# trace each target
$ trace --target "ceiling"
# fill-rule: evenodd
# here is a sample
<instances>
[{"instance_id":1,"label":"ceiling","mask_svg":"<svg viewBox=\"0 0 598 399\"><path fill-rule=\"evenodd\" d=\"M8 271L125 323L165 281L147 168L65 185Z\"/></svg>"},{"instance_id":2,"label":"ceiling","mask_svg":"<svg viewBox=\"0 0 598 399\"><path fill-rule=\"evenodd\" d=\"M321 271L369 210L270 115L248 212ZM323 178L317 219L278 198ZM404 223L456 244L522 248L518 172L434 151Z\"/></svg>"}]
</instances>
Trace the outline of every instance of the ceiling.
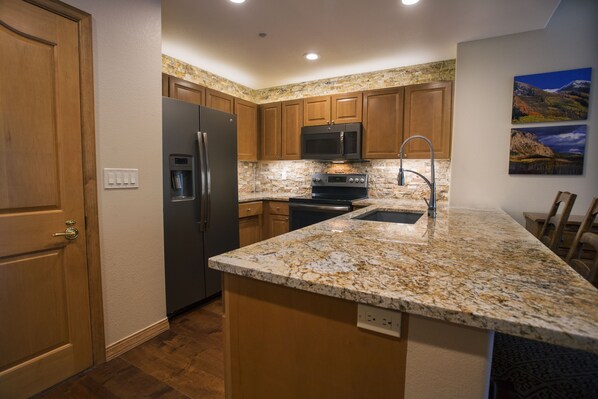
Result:
<instances>
[{"instance_id":1,"label":"ceiling","mask_svg":"<svg viewBox=\"0 0 598 399\"><path fill-rule=\"evenodd\" d=\"M235 4L227 0L162 0L162 52L175 58L254 89L263 88L351 74L456 58L457 43L544 28L561 0L422 0L414 6L403 6L400 0L247 0L242 4ZM302 55L311 51L319 53L321 58L316 61L306 61ZM262 39L258 33L267 33Z\"/></svg>"}]
</instances>

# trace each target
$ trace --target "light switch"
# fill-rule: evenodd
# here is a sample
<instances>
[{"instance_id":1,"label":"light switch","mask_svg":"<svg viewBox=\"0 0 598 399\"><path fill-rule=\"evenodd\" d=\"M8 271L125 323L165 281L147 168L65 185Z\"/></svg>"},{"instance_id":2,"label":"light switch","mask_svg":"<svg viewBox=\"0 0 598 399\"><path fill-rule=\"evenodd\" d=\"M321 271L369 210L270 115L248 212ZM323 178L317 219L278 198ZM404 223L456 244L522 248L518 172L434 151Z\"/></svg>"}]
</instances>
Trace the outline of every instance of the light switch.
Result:
<instances>
[{"instance_id":1,"label":"light switch","mask_svg":"<svg viewBox=\"0 0 598 399\"><path fill-rule=\"evenodd\" d=\"M110 168L104 168L104 189L133 188L139 188L138 180L139 173L138 169Z\"/></svg>"}]
</instances>

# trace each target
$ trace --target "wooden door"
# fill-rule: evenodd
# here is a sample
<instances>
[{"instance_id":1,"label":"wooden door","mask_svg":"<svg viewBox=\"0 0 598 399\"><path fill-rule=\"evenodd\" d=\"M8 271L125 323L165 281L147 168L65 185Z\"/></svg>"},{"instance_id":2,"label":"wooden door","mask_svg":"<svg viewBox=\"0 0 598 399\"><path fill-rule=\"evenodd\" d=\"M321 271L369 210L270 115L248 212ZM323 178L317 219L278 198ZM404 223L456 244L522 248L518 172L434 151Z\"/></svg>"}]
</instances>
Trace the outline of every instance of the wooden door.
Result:
<instances>
[{"instance_id":1,"label":"wooden door","mask_svg":"<svg viewBox=\"0 0 598 399\"><path fill-rule=\"evenodd\" d=\"M402 142L403 116L403 88L392 88L365 92L363 96L363 126L364 130L363 137L363 157L367 159L387 159L398 158L398 153Z\"/></svg>"},{"instance_id":2,"label":"wooden door","mask_svg":"<svg viewBox=\"0 0 598 399\"><path fill-rule=\"evenodd\" d=\"M279 160L281 156L281 103L279 102L260 105L260 119L261 151L261 159L266 160Z\"/></svg>"},{"instance_id":3,"label":"wooden door","mask_svg":"<svg viewBox=\"0 0 598 399\"><path fill-rule=\"evenodd\" d=\"M210 108L216 109L221 111L229 113L233 113L234 107L234 97L224 93L208 88L206 91L206 106Z\"/></svg>"},{"instance_id":4,"label":"wooden door","mask_svg":"<svg viewBox=\"0 0 598 399\"><path fill-rule=\"evenodd\" d=\"M436 159L446 159L450 158L452 107L452 82L439 82L405 87L404 139L416 135L422 135L430 139L433 143ZM408 158L430 158L429 146L422 140L413 140L406 145L405 153Z\"/></svg>"},{"instance_id":5,"label":"wooden door","mask_svg":"<svg viewBox=\"0 0 598 399\"><path fill-rule=\"evenodd\" d=\"M206 101L206 88L197 84L172 76L169 76L169 91L168 95L173 98L199 105L205 105Z\"/></svg>"},{"instance_id":6,"label":"wooden door","mask_svg":"<svg viewBox=\"0 0 598 399\"><path fill-rule=\"evenodd\" d=\"M248 101L237 98L234 99L235 114L237 115L238 157L239 160L253 161L257 160L258 145L257 128L257 105Z\"/></svg>"},{"instance_id":7,"label":"wooden door","mask_svg":"<svg viewBox=\"0 0 598 399\"><path fill-rule=\"evenodd\" d=\"M287 160L299 160L301 156L301 144L300 139L301 133L301 129L303 125L303 100L291 100L282 103L282 114L281 135L282 151L281 158Z\"/></svg>"},{"instance_id":8,"label":"wooden door","mask_svg":"<svg viewBox=\"0 0 598 399\"><path fill-rule=\"evenodd\" d=\"M331 122L335 124L362 122L362 92L357 92L353 93L345 93L331 96Z\"/></svg>"},{"instance_id":9,"label":"wooden door","mask_svg":"<svg viewBox=\"0 0 598 399\"><path fill-rule=\"evenodd\" d=\"M33 5L15 0L3 0L0 4L0 110L2 117L0 132L0 397L13 398L30 396L92 365L92 355L83 186L81 98L79 28L78 22ZM73 220L79 236L71 241L53 234L66 231L66 222Z\"/></svg>"},{"instance_id":10,"label":"wooden door","mask_svg":"<svg viewBox=\"0 0 598 399\"><path fill-rule=\"evenodd\" d=\"M331 96L321 96L304 99L304 126L316 126L328 124L331 120L331 112L330 108L331 100Z\"/></svg>"}]
</instances>

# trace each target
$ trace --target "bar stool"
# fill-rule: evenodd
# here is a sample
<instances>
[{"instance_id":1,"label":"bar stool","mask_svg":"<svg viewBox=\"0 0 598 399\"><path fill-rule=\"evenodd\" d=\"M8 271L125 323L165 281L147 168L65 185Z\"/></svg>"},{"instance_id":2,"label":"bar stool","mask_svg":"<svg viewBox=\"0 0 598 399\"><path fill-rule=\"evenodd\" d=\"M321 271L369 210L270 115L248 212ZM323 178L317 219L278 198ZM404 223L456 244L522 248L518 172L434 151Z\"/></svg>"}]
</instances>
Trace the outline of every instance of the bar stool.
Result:
<instances>
[{"instance_id":1,"label":"bar stool","mask_svg":"<svg viewBox=\"0 0 598 399\"><path fill-rule=\"evenodd\" d=\"M594 223L598 215L598 197L592 199L593 200L580 226L565 260L571 267L594 285L598 285L598 234L591 232ZM584 250L584 245L592 247L596 251L593 260L589 259L582 259L582 255Z\"/></svg>"},{"instance_id":2,"label":"bar stool","mask_svg":"<svg viewBox=\"0 0 598 399\"><path fill-rule=\"evenodd\" d=\"M562 240L562 236L564 228L567 222L575 201L577 195L569 192L563 192L559 191L553 203L538 237L547 247L557 254ZM561 204L563 204L563 209L561 214L557 217L557 212ZM554 226L554 229L549 229L550 224ZM561 255L566 255L566 252Z\"/></svg>"}]
</instances>

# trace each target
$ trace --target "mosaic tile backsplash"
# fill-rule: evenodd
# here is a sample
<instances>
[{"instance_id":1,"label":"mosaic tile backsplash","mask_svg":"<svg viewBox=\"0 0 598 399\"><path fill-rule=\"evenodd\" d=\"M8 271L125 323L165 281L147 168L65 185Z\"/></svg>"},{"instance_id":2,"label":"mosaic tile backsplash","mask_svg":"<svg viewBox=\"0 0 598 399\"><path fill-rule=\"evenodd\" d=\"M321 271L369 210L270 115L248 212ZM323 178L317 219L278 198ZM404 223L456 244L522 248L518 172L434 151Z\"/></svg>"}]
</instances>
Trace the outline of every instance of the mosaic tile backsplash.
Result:
<instances>
[{"instance_id":1,"label":"mosaic tile backsplash","mask_svg":"<svg viewBox=\"0 0 598 399\"><path fill-rule=\"evenodd\" d=\"M310 192L310 178L313 173L367 173L369 177L369 197L376 198L418 199L429 198L430 193L427 184L420 178L414 174L406 173L407 185L402 187L397 185L397 176L399 168L399 160L372 160L371 162L344 164L334 164L310 161L280 161L238 162L239 176L239 192L244 193L258 192L303 194ZM448 200L450 160L435 160L435 167L437 190L437 199L441 201ZM414 170L429 178L430 174L430 160L404 160L403 168Z\"/></svg>"}]
</instances>

